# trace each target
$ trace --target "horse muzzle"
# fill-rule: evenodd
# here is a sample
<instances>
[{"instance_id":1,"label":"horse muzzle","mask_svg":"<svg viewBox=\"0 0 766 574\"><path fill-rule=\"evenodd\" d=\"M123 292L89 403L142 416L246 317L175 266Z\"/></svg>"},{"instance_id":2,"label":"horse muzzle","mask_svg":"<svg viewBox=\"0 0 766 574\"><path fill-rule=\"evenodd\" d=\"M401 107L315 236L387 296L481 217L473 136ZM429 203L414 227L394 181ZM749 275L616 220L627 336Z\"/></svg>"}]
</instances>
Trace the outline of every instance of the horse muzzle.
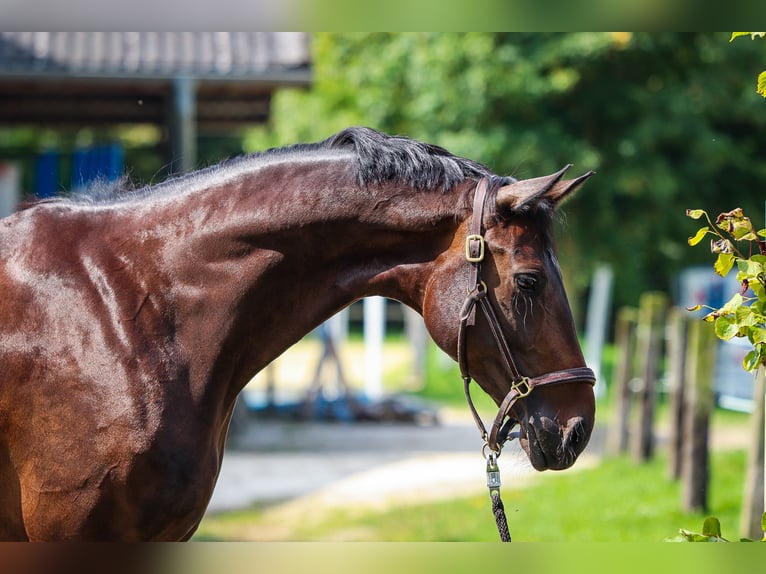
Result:
<instances>
[{"instance_id":1,"label":"horse muzzle","mask_svg":"<svg viewBox=\"0 0 766 574\"><path fill-rule=\"evenodd\" d=\"M557 421L544 416L531 416L521 421L519 440L521 447L526 453L533 467L538 471L547 470L563 470L572 466L587 445L593 428L593 422L578 416L571 417L563 425Z\"/></svg>"}]
</instances>

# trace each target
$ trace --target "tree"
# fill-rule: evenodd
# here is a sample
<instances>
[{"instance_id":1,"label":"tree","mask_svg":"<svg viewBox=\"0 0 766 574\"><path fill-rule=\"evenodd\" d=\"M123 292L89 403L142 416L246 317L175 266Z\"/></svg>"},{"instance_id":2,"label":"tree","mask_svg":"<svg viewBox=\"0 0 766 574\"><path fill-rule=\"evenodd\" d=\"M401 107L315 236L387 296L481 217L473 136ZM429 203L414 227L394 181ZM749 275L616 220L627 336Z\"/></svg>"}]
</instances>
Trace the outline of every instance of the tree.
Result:
<instances>
[{"instance_id":1,"label":"tree","mask_svg":"<svg viewBox=\"0 0 766 574\"><path fill-rule=\"evenodd\" d=\"M315 84L309 91L282 91L274 98L271 128L252 132L247 143L250 150L322 138L350 124L360 124L437 143L456 153L484 162L497 172L525 178L552 172L567 163L574 163L573 173L595 169L598 173L565 209L567 216L559 242L561 262L571 288L582 294L596 262L610 262L616 270L615 305L635 304L641 291L670 288L673 275L690 263L706 263L703 253L689 255L685 239L694 231L692 222L677 222L687 205L705 205L713 212L729 209L731 193L738 193L744 210L753 212L761 199L746 191L759 189L766 173L766 142L759 135L766 126L759 96L742 84L741 76L759 68L762 54L752 42L728 43L728 34L526 33L362 33L358 34L318 34L314 40Z\"/></svg>"}]
</instances>

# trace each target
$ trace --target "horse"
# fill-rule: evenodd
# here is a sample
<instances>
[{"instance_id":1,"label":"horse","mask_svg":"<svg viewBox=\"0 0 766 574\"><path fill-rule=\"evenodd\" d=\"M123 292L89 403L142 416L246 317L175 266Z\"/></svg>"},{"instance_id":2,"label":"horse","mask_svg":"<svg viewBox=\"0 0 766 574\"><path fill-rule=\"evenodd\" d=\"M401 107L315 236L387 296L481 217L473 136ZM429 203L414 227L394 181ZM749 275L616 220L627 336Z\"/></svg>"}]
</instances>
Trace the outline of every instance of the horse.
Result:
<instances>
[{"instance_id":1,"label":"horse","mask_svg":"<svg viewBox=\"0 0 766 574\"><path fill-rule=\"evenodd\" d=\"M220 470L229 422L239 392L256 373L329 317L360 298L377 295L397 300L421 313L432 340L463 367L465 388L473 380L501 407L500 422L481 434L495 452L509 436L509 423L520 426L516 434L536 470L569 468L585 447L595 422L594 378L584 362L556 258L551 230L554 211L591 173L569 180L560 173L526 180L497 176L481 163L454 155L442 147L355 126L317 143L293 145L239 157L153 185L134 189L125 183L31 203L0 222L0 540L189 540L204 514Z\"/></svg>"}]
</instances>

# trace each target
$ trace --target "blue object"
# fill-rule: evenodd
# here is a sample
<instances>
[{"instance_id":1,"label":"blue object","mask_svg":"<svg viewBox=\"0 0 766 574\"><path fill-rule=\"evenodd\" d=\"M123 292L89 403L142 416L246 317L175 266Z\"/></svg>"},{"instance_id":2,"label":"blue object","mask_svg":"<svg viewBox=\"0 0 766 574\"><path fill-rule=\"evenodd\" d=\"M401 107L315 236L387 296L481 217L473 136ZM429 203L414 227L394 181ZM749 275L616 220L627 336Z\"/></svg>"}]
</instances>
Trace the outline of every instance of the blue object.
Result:
<instances>
[{"instance_id":1,"label":"blue object","mask_svg":"<svg viewBox=\"0 0 766 574\"><path fill-rule=\"evenodd\" d=\"M36 197L41 199L55 196L57 192L58 178L58 167L59 153L54 150L48 150L39 154L35 160L34 173L34 189Z\"/></svg>"},{"instance_id":2,"label":"blue object","mask_svg":"<svg viewBox=\"0 0 766 574\"><path fill-rule=\"evenodd\" d=\"M72 152L72 164L71 185L72 189L81 189L96 181L116 181L122 175L124 167L124 149L118 142L105 145L97 146L90 148L78 148Z\"/></svg>"}]
</instances>

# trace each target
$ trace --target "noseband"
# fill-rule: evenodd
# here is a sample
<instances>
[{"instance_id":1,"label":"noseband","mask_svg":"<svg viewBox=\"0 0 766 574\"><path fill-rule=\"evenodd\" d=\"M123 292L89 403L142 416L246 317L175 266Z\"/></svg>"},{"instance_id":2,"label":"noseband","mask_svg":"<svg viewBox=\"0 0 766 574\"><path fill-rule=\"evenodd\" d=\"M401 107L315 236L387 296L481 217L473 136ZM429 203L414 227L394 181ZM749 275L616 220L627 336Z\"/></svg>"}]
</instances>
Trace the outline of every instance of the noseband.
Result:
<instances>
[{"instance_id":1,"label":"noseband","mask_svg":"<svg viewBox=\"0 0 766 574\"><path fill-rule=\"evenodd\" d=\"M466 239L465 255L469 265L469 292L461 311L457 347L457 354L466 397L474 419L484 440L490 451L499 454L503 445L509 438L511 429L519 422L509 415L517 401L527 396L537 387L574 382L583 382L594 385L596 381L593 371L587 367L577 367L560 370L534 377L523 376L520 371L504 336L496 313L488 297L487 286L481 279L481 264L485 255L486 244L482 233L484 212L489 183L485 177L477 185L475 192L470 233ZM489 326L511 381L510 389L502 402L489 434L472 401L469 388L472 378L469 372L466 348L467 327L474 325L476 308L481 310Z\"/></svg>"}]
</instances>

